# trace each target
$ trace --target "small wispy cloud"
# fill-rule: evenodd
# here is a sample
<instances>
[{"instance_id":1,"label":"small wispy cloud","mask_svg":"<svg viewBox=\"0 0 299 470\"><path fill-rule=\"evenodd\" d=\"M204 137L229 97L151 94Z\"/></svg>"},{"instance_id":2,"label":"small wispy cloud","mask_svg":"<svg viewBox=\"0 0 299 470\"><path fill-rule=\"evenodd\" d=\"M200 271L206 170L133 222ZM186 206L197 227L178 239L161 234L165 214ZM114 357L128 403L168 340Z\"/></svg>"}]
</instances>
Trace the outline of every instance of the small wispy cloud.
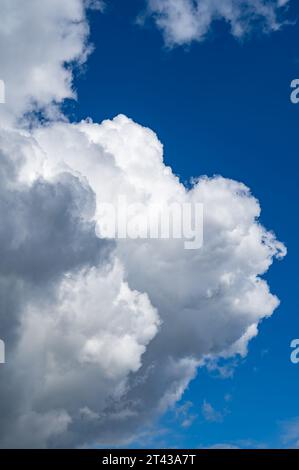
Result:
<instances>
[{"instance_id":1,"label":"small wispy cloud","mask_svg":"<svg viewBox=\"0 0 299 470\"><path fill-rule=\"evenodd\" d=\"M205 420L209 422L222 422L224 418L227 413L227 411L223 411L223 412L216 410L208 401L204 400L204 401L201 408L202 414Z\"/></svg>"},{"instance_id":2,"label":"small wispy cloud","mask_svg":"<svg viewBox=\"0 0 299 470\"><path fill-rule=\"evenodd\" d=\"M203 41L216 21L223 20L228 24L232 35L237 38L242 38L256 28L260 31L266 32L277 31L284 24L284 20L280 17L290 0L279 0L277 1L267 0L161 0L147 0L148 9L147 10L149 16L152 16L157 26L162 32L165 42L169 46L182 45L189 44L193 41Z\"/></svg>"},{"instance_id":3,"label":"small wispy cloud","mask_svg":"<svg viewBox=\"0 0 299 470\"><path fill-rule=\"evenodd\" d=\"M197 417L197 415L193 410L194 405L191 401L187 401L180 406L177 406L175 411L176 417L176 419L179 421L182 428L188 428L193 424Z\"/></svg>"},{"instance_id":4,"label":"small wispy cloud","mask_svg":"<svg viewBox=\"0 0 299 470\"><path fill-rule=\"evenodd\" d=\"M280 424L282 431L281 437L283 445L289 448L298 448L299 450L299 416L298 416L288 420L284 421L280 423Z\"/></svg>"}]
</instances>

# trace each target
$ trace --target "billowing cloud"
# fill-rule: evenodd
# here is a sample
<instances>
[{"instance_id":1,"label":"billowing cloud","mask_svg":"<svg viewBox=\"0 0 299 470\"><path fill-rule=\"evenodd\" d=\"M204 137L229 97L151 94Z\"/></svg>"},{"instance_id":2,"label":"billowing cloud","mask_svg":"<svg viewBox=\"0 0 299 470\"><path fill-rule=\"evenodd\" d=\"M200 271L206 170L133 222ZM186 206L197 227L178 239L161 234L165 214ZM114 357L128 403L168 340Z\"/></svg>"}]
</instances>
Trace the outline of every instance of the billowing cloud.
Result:
<instances>
[{"instance_id":1,"label":"billowing cloud","mask_svg":"<svg viewBox=\"0 0 299 470\"><path fill-rule=\"evenodd\" d=\"M2 57L5 76L17 94L8 99L7 107L1 109L2 127L0 134L0 255L0 336L7 344L6 364L0 367L0 411L1 419L0 446L5 447L63 447L126 442L142 427L179 400L200 366L207 361L246 355L248 342L257 334L260 322L273 313L279 302L262 278L274 259L284 257L285 247L259 223L260 207L248 188L241 183L217 176L195 178L191 189L186 189L163 161L163 147L154 132L121 115L101 123L93 123L90 119L73 124L63 120L33 126L30 132L16 126L15 118L35 109L47 108L71 95L72 72L65 64L84 60L88 48L84 1L46 2L42 8L34 0L26 11L18 0L4 1L4 11L10 21L2 24L1 40L10 54ZM183 240L132 239L111 241L102 237L103 224L101 203L116 205L119 196L124 196L127 202L137 204L142 216L149 211L152 204L199 203L204 204L204 246L199 250L185 250ZM11 64L9 56L20 53L15 37L23 37L23 53ZM24 80L24 90L17 90L20 77ZM37 15L40 8L43 21Z\"/></svg>"},{"instance_id":2,"label":"billowing cloud","mask_svg":"<svg viewBox=\"0 0 299 470\"><path fill-rule=\"evenodd\" d=\"M116 204L118 195L124 195L129 202L148 204L157 201L202 202L205 208L204 231L204 247L200 250L184 250L183 240L116 240L113 254L124 268L125 281L135 292L146 292L149 300L148 309L154 309L158 312L160 320L151 313L149 325L150 333L140 349L127 346L131 360L139 365L131 368L134 374L128 377L122 401L110 399L108 406L88 399L81 401L84 392L78 393L77 409L88 410L88 422L93 417L92 433L85 434L86 442L110 442L128 436L155 413L162 412L178 400L195 374L197 367L207 359L246 354L248 341L257 334L259 321L271 315L278 304L278 299L270 293L267 284L261 277L268 269L275 257L282 257L285 253L284 247L258 223L260 208L258 203L243 184L220 177L197 179L188 192L163 162L163 148L154 133L122 115L98 125L88 120L78 124L56 123L36 129L32 136L45 157L42 170L43 178L51 180L63 172L76 177L90 187L95 196L96 208L103 202ZM70 427L75 444L82 445L82 430L73 417ZM89 342L91 355L100 358L103 350L101 344ZM107 307L109 314L99 305L100 314L113 323L112 306ZM73 416L62 398L58 393L56 398L68 416ZM101 232L101 217L95 207L96 234ZM107 349L103 361L117 369ZM117 338L110 337L111 347L119 349ZM60 299L54 311L59 312L62 303ZM69 331L77 334L75 324ZM120 418L116 429L115 424L116 416ZM51 404L50 391L46 403ZM85 288L78 291L84 297ZM46 406L47 413L54 411ZM39 322L35 313L34 323ZM81 304L89 306L84 299ZM91 290L87 297L92 299Z\"/></svg>"},{"instance_id":3,"label":"billowing cloud","mask_svg":"<svg viewBox=\"0 0 299 470\"><path fill-rule=\"evenodd\" d=\"M200 41L204 40L214 22L218 20L223 20L229 25L231 32L235 37L239 38L249 33L258 24L266 32L279 30L281 23L280 17L284 6L288 5L289 0L147 0L148 8L148 14L152 15L158 27L163 33L166 44L170 46L177 45L188 44L193 41Z\"/></svg>"},{"instance_id":4,"label":"billowing cloud","mask_svg":"<svg viewBox=\"0 0 299 470\"><path fill-rule=\"evenodd\" d=\"M66 446L117 441L129 437L154 414L160 413L180 399L198 367L206 358L231 357L237 354L245 355L248 341L257 334L258 322L272 314L279 303L260 276L267 271L274 257L284 256L284 247L258 223L260 206L243 184L219 177L197 179L188 191L163 163L163 148L154 133L122 115L114 119L97 125L89 120L78 124L54 123L37 128L30 133L15 130L2 132L1 242L2 262L1 268L4 336L8 343L8 365L0 371L6 385L2 391L3 421L6 425L2 445ZM101 218L98 208L102 201L115 204L120 193L133 203L143 202L145 209L154 201L202 202L205 209L203 249L186 251L182 240L105 240L100 238ZM30 433L32 441L22 439L24 425L36 429L46 425L48 432ZM14 386L16 395L10 394Z\"/></svg>"}]
</instances>

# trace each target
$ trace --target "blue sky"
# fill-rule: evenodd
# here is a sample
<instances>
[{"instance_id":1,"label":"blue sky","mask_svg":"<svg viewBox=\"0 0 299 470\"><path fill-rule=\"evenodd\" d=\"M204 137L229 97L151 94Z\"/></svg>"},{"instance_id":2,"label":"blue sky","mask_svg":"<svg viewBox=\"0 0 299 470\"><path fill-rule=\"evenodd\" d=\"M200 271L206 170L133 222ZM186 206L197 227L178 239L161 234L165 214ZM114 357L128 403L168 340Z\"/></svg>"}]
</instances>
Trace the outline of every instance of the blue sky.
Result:
<instances>
[{"instance_id":1,"label":"blue sky","mask_svg":"<svg viewBox=\"0 0 299 470\"><path fill-rule=\"evenodd\" d=\"M67 108L72 119L81 119L87 115L98 121L123 113L155 131L164 145L165 160L185 183L193 176L218 174L244 182L259 200L262 207L261 221L265 226L274 230L277 236L288 247L288 256L282 261L273 265L267 275L272 291L281 299L281 304L272 317L261 324L259 335L250 343L248 356L240 362L232 377L224 379L200 369L197 378L192 382L181 403L192 402L190 413L197 416L190 427L181 427L182 420L172 411L158 424L161 429L150 442L154 445L193 447L226 443L241 446L283 446L281 423L299 415L299 367L290 362L290 341L299 336L298 273L298 147L299 107L290 102L290 81L299 75L298 25L285 26L281 31L269 35L253 34L241 41L234 40L223 23L216 24L205 42L169 49L164 46L162 36L149 21L143 28L133 22L140 10L140 1L121 2L112 0L104 15L91 13L91 38L95 48L84 74L77 77L78 101ZM221 422L209 422L202 415L202 406L204 399L223 415ZM287 17L294 20L299 16L297 3L293 1Z\"/></svg>"}]
</instances>

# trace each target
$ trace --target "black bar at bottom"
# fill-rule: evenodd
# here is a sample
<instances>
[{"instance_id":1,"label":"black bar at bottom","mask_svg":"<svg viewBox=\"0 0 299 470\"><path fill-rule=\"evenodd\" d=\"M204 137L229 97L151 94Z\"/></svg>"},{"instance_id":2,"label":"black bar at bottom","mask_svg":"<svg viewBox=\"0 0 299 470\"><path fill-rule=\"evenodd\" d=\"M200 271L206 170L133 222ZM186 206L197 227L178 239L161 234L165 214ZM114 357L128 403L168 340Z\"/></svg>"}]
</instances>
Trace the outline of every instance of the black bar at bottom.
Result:
<instances>
[{"instance_id":1,"label":"black bar at bottom","mask_svg":"<svg viewBox=\"0 0 299 470\"><path fill-rule=\"evenodd\" d=\"M111 464L125 468L139 468L144 465L149 466L163 465L168 466L195 466L204 469L211 465L223 465L223 463L227 463L240 466L253 466L255 463L268 465L272 463L279 464L299 464L299 450L205 450L147 449L127 450L118 450L101 449L99 450L0 450L0 456L1 468L5 468L4 465L37 464L41 468L44 464L50 466L59 464L66 465L74 464L78 467L87 468L96 468L100 467L104 468Z\"/></svg>"}]
</instances>

